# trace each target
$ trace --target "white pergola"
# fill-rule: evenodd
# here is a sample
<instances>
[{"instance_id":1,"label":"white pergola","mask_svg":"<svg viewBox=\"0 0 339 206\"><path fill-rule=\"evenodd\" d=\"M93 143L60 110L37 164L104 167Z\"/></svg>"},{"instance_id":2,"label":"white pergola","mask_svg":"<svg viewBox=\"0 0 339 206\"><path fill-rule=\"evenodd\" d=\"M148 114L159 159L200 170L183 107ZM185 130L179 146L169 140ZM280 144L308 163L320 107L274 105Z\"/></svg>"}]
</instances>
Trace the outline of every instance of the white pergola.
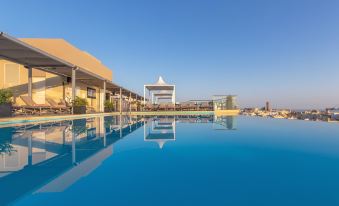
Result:
<instances>
[{"instance_id":1,"label":"white pergola","mask_svg":"<svg viewBox=\"0 0 339 206\"><path fill-rule=\"evenodd\" d=\"M162 77L160 76L158 80L155 84L150 84L144 85L144 105L146 102L146 89L148 92L148 101L151 101L152 104L157 103L159 99L166 100L171 100L171 101L174 105L176 101L175 96L175 85L168 84L164 81Z\"/></svg>"}]
</instances>

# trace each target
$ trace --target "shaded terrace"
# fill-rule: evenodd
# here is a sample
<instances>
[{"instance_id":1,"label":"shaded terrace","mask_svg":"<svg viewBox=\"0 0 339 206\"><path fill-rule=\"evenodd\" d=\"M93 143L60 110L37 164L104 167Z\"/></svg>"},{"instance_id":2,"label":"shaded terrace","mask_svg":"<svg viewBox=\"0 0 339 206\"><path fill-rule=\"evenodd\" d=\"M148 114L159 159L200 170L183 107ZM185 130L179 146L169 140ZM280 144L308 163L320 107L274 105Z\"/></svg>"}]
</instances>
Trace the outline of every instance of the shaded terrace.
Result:
<instances>
[{"instance_id":1,"label":"shaded terrace","mask_svg":"<svg viewBox=\"0 0 339 206\"><path fill-rule=\"evenodd\" d=\"M95 86L100 88L100 95L99 99L100 103L100 112L104 112L104 102L106 98L106 92L111 92L111 95L118 97L119 105L118 111L123 112L123 100L125 99L129 102L129 106L128 110L131 110L131 104L132 100L137 101L142 101L145 99L136 93L129 90L112 82L109 78L105 78L84 68L83 65L78 65L52 55L25 42L1 32L0 35L0 58L23 65L28 71L28 81L27 85L16 86L10 89L21 91L25 90L26 87L28 96L32 97L33 84L32 79L32 68L36 69L63 77L71 82L72 93L71 99L74 100L76 96L76 87L78 83L83 83L90 86ZM46 79L46 81L54 81L51 79Z\"/></svg>"}]
</instances>

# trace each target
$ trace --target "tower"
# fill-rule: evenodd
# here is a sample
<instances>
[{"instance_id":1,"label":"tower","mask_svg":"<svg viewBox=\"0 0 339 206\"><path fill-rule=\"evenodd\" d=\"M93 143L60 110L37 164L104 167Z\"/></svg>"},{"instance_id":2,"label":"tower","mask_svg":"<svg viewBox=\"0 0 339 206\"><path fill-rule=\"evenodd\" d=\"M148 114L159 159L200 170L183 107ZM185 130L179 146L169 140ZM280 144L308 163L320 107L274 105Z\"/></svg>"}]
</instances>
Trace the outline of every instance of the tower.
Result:
<instances>
[{"instance_id":1,"label":"tower","mask_svg":"<svg viewBox=\"0 0 339 206\"><path fill-rule=\"evenodd\" d=\"M266 102L265 111L267 111L267 112L271 111L270 105L269 101Z\"/></svg>"}]
</instances>

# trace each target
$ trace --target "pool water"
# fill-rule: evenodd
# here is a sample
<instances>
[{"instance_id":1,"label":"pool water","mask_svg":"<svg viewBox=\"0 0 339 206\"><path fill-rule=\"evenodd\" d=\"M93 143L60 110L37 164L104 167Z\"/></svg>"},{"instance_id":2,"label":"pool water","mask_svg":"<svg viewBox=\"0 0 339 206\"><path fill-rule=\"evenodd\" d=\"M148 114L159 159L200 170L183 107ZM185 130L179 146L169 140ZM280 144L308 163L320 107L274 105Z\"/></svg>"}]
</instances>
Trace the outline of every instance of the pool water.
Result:
<instances>
[{"instance_id":1,"label":"pool water","mask_svg":"<svg viewBox=\"0 0 339 206\"><path fill-rule=\"evenodd\" d=\"M339 124L331 123L249 117L217 117L211 116L189 117L145 117L108 116L94 118L0 128L0 205L160 205L308 205L339 205Z\"/></svg>"}]
</instances>

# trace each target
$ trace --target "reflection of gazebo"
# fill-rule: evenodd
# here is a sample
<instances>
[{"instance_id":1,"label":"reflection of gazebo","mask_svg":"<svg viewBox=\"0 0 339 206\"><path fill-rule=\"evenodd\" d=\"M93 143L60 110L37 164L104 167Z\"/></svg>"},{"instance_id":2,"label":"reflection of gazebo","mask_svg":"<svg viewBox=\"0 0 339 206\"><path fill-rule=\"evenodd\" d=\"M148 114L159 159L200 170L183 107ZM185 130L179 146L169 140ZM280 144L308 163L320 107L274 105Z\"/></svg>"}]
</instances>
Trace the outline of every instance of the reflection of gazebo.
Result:
<instances>
[{"instance_id":1,"label":"reflection of gazebo","mask_svg":"<svg viewBox=\"0 0 339 206\"><path fill-rule=\"evenodd\" d=\"M144 85L144 98L146 98L146 90L148 90L149 94L148 93L149 98L147 99L151 99L151 104L155 103L159 100L171 100L172 103L175 104L175 85L171 85L166 83L161 76L160 76L158 80L155 84L150 84ZM146 103L146 99L144 99L144 104Z\"/></svg>"},{"instance_id":2,"label":"reflection of gazebo","mask_svg":"<svg viewBox=\"0 0 339 206\"><path fill-rule=\"evenodd\" d=\"M164 145L167 141L175 141L176 137L175 136L175 119L162 119L158 120L153 120L148 124L144 124L144 141L150 141L157 142L159 146L160 149L162 149Z\"/></svg>"}]
</instances>

